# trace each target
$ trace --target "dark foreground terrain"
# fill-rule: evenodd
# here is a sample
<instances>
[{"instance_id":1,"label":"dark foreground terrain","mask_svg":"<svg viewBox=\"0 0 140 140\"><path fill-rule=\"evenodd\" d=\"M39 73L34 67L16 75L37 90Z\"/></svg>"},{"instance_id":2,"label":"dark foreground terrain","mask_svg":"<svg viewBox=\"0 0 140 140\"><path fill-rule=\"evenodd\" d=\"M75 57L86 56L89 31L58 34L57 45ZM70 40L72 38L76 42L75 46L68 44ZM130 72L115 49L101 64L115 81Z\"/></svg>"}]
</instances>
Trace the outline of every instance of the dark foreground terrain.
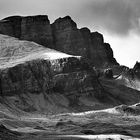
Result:
<instances>
[{"instance_id":1,"label":"dark foreground terrain","mask_svg":"<svg viewBox=\"0 0 140 140\"><path fill-rule=\"evenodd\" d=\"M133 114L131 114L131 112L127 113L121 113L115 108L111 109L110 109L99 111L94 111L74 114L74 113L49 116L40 116L40 117L35 115L31 117L27 117L13 118L10 116L6 115L3 113L1 113L1 117L0 136L2 140L11 140L15 139L16 140L20 139L35 140L44 140L49 139L56 140L77 139L110 139L127 139L125 140L132 139L140 139L140 117ZM128 116L129 113L132 115Z\"/></svg>"}]
</instances>

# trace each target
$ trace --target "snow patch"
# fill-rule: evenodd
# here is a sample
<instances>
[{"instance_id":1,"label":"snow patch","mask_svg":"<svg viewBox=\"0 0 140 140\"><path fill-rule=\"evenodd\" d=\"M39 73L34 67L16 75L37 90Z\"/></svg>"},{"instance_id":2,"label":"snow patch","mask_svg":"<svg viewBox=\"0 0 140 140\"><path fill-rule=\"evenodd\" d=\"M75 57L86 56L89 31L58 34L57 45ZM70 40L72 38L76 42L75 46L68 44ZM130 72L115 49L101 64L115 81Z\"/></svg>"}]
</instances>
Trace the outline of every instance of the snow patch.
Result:
<instances>
[{"instance_id":1,"label":"snow patch","mask_svg":"<svg viewBox=\"0 0 140 140\"><path fill-rule=\"evenodd\" d=\"M41 55L44 57L42 58L51 60L58 59L71 57L75 57L80 58L80 56L76 56L70 55L64 53L58 52L46 52Z\"/></svg>"},{"instance_id":2,"label":"snow patch","mask_svg":"<svg viewBox=\"0 0 140 140\"><path fill-rule=\"evenodd\" d=\"M93 140L103 140L107 139L120 140L122 139L127 140L140 140L137 138L133 138L129 136L122 135L116 134L111 134L109 135L71 135L62 136L60 137L65 137L69 138L67 137L75 138L79 138Z\"/></svg>"}]
</instances>

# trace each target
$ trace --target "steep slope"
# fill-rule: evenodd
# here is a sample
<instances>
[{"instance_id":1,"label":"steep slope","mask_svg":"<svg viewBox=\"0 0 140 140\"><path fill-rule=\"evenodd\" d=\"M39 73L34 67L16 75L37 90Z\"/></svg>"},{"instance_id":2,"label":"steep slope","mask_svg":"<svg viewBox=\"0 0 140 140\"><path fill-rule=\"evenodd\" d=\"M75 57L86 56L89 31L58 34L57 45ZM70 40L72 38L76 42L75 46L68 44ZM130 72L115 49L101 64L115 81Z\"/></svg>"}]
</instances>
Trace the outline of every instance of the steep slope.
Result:
<instances>
[{"instance_id":1,"label":"steep slope","mask_svg":"<svg viewBox=\"0 0 140 140\"><path fill-rule=\"evenodd\" d=\"M113 56L113 52L109 44L108 43L104 43L103 35L97 32L92 32L87 28L78 29L76 23L68 16L61 18L57 19L53 24L49 24L51 23L46 15L39 15L37 16L27 16L29 17L14 16L6 18L0 21L0 33L3 34L11 36L16 37L22 40L26 40L33 41L44 46L55 49L59 51L73 55L78 55L83 56L87 58L97 67L106 67L114 65L118 65L118 64Z\"/></svg>"},{"instance_id":2,"label":"steep slope","mask_svg":"<svg viewBox=\"0 0 140 140\"><path fill-rule=\"evenodd\" d=\"M53 42L52 33L50 22L47 16L39 15L41 16L32 16L24 17L16 16L8 17L0 21L0 32L1 34L5 34L11 36L25 40L35 41L36 42L42 45L46 45L51 47Z\"/></svg>"}]
</instances>

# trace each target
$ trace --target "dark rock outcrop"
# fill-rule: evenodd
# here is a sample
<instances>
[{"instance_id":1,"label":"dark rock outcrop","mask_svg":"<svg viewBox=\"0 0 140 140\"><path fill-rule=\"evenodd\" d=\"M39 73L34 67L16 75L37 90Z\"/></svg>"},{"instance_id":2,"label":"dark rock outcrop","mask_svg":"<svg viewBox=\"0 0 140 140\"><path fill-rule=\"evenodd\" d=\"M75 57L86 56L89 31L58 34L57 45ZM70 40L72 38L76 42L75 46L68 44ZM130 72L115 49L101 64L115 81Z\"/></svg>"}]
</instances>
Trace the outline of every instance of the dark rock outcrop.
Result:
<instances>
[{"instance_id":1,"label":"dark rock outcrop","mask_svg":"<svg viewBox=\"0 0 140 140\"><path fill-rule=\"evenodd\" d=\"M131 106L123 105L121 105L114 108L119 112L123 114L132 115L140 115L140 109L139 104L136 104Z\"/></svg>"},{"instance_id":2,"label":"dark rock outcrop","mask_svg":"<svg viewBox=\"0 0 140 140\"><path fill-rule=\"evenodd\" d=\"M62 52L74 55L78 55L83 56L87 58L92 62L94 66L99 67L106 67L114 65L118 65L118 64L113 56L113 52L109 44L108 43L104 43L103 35L97 32L90 32L89 28L84 28L78 29L76 23L70 18L72 17L67 16L63 18L59 18L52 24L50 24L50 22L47 16L43 15L40 15L36 16L30 16L26 17L16 16L6 18L0 21L0 33L3 34L11 36L16 37L23 40L33 41L44 46L55 49Z\"/></svg>"},{"instance_id":3,"label":"dark rock outcrop","mask_svg":"<svg viewBox=\"0 0 140 140\"><path fill-rule=\"evenodd\" d=\"M87 28L84 28L78 29L76 24L69 16L65 16L67 17L57 19L52 25L53 32L55 45L55 49L62 51L66 53L83 56L87 58L97 67L101 67L101 66L105 67L109 65L113 65L117 64L117 63L113 56L113 52L109 45L109 44L104 43L103 35L97 32L89 32L91 31Z\"/></svg>"},{"instance_id":4,"label":"dark rock outcrop","mask_svg":"<svg viewBox=\"0 0 140 140\"><path fill-rule=\"evenodd\" d=\"M110 79L114 78L113 77L113 73L112 69L105 69L104 72L104 77Z\"/></svg>"},{"instance_id":5,"label":"dark rock outcrop","mask_svg":"<svg viewBox=\"0 0 140 140\"><path fill-rule=\"evenodd\" d=\"M44 15L38 15L36 16L30 16L26 17L16 16L8 17L0 21L0 33L3 34L15 37L20 39L25 40L33 41L42 45L44 45L48 47L51 47L53 44L53 40L51 28L50 22L48 18L48 16Z\"/></svg>"},{"instance_id":6,"label":"dark rock outcrop","mask_svg":"<svg viewBox=\"0 0 140 140\"><path fill-rule=\"evenodd\" d=\"M140 80L140 62L136 62L136 63L133 68L133 70L137 78Z\"/></svg>"},{"instance_id":7,"label":"dark rock outcrop","mask_svg":"<svg viewBox=\"0 0 140 140\"><path fill-rule=\"evenodd\" d=\"M120 84L125 85L129 87L137 90L140 91L140 63L138 62L137 61L133 68L129 68L124 66L119 68L122 68L122 70L117 79L119 83Z\"/></svg>"},{"instance_id":8,"label":"dark rock outcrop","mask_svg":"<svg viewBox=\"0 0 140 140\"><path fill-rule=\"evenodd\" d=\"M129 79L136 80L134 79L139 79L140 81L140 63L138 62L137 61L133 68L127 68L127 67L122 70L122 75L129 78Z\"/></svg>"}]
</instances>

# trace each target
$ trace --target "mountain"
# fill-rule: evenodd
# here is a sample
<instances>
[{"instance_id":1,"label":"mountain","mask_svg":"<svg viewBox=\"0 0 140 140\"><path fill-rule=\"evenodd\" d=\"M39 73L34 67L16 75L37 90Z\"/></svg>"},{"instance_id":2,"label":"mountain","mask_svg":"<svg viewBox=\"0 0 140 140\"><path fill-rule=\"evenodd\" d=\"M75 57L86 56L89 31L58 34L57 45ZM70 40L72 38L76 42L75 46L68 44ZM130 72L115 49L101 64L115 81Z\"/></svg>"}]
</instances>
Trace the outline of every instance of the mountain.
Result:
<instances>
[{"instance_id":1,"label":"mountain","mask_svg":"<svg viewBox=\"0 0 140 140\"><path fill-rule=\"evenodd\" d=\"M127 140L140 138L140 123L139 119L140 109L139 103L140 99L140 93L139 88L134 88L136 79L139 82L140 74L140 63L137 62L133 69L130 69L125 66L120 66L113 56L113 52L109 44L104 42L103 35L97 32L92 32L86 28L78 29L76 23L68 16L57 19L54 23L50 24L48 17L43 15L31 16L26 17L16 16L6 18L0 21L0 125L0 139L5 140L9 139L14 140L22 139L31 140L44 140L48 139L57 140L66 140L72 139L76 140L83 139L100 139ZM129 84L125 82L129 80Z\"/></svg>"},{"instance_id":2,"label":"mountain","mask_svg":"<svg viewBox=\"0 0 140 140\"><path fill-rule=\"evenodd\" d=\"M68 54L82 56L89 59L93 64L94 66L99 67L106 67L119 64L117 62L113 55L113 52L109 44L104 42L104 40L103 35L97 32L91 32L88 28L84 28L78 29L76 23L70 18L72 17L67 16L63 18L59 18L56 20L51 25L47 15L38 15L36 16L29 16L25 17L17 16L7 17L0 21L0 33L3 34L15 37L20 39L23 40L33 41L41 45L61 51Z\"/></svg>"}]
</instances>

